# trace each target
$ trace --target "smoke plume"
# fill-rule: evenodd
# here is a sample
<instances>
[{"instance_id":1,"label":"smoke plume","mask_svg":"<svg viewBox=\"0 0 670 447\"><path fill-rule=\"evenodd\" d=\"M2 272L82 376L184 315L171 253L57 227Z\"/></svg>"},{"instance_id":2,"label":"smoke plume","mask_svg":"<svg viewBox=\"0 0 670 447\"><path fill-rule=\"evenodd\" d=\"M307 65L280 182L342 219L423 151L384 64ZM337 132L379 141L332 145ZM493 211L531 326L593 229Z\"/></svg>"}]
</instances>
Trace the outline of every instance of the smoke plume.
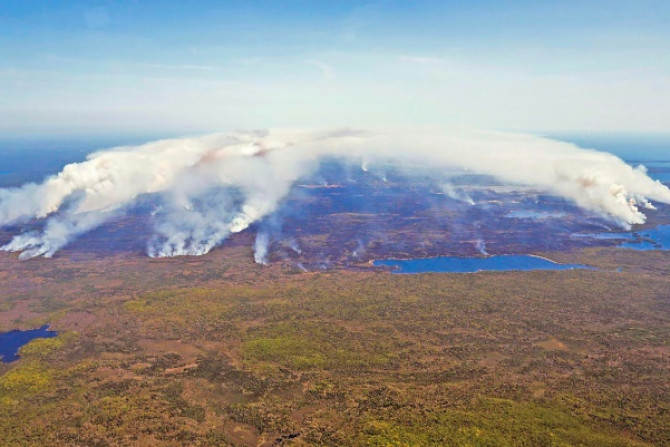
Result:
<instances>
[{"instance_id":1,"label":"smoke plume","mask_svg":"<svg viewBox=\"0 0 670 447\"><path fill-rule=\"evenodd\" d=\"M0 190L0 226L43 219L42 230L16 235L2 250L21 252L21 258L52 255L75 237L122 213L143 196L154 195L156 200L154 236L148 241L148 254L155 257L205 254L233 233L239 232L275 211L297 181L313 172L324 157L343 157L367 169L374 164L392 163L410 175L414 166L429 166L436 172L435 176L456 170L490 176L508 184L526 186L570 200L582 208L609 219L626 229L646 221L642 208L653 208L651 201L670 203L670 188L647 177L644 167L632 168L616 156L537 136L481 131L454 131L420 130L366 131L345 129L325 131L280 130L218 134L194 138L163 140L132 147L120 147L93 153L83 162L66 165L61 172L48 178L42 184L27 184L18 188ZM264 261L268 242L261 235L257 241L257 260ZM467 200L460 192L447 188L449 194ZM445 175L435 181L449 182Z\"/></svg>"},{"instance_id":2,"label":"smoke plume","mask_svg":"<svg viewBox=\"0 0 670 447\"><path fill-rule=\"evenodd\" d=\"M265 232L258 232L254 244L254 261L259 264L267 264L267 257L269 246L269 234Z\"/></svg>"}]
</instances>

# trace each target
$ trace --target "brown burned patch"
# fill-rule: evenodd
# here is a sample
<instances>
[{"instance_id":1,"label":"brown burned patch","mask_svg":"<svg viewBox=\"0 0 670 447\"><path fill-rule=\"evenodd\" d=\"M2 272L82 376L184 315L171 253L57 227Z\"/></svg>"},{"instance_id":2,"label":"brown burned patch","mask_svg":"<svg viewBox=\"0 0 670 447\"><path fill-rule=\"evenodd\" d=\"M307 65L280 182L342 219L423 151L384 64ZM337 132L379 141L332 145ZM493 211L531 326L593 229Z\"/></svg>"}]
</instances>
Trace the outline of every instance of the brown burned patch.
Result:
<instances>
[{"instance_id":1,"label":"brown burned patch","mask_svg":"<svg viewBox=\"0 0 670 447\"><path fill-rule=\"evenodd\" d=\"M138 345L148 354L157 356L169 353L177 353L185 362L192 364L198 355L204 353L201 349L193 344L185 343L179 340L163 340L143 339L138 341Z\"/></svg>"},{"instance_id":2,"label":"brown burned patch","mask_svg":"<svg viewBox=\"0 0 670 447\"><path fill-rule=\"evenodd\" d=\"M100 366L89 373L91 378L95 381L96 384L116 384L128 381L141 381L142 377L137 375L132 371L121 368L116 368L105 366Z\"/></svg>"},{"instance_id":3,"label":"brown burned patch","mask_svg":"<svg viewBox=\"0 0 670 447\"><path fill-rule=\"evenodd\" d=\"M129 366L129 369L136 372L141 372L146 369L150 368L153 365L149 362L139 362Z\"/></svg>"},{"instance_id":4,"label":"brown burned patch","mask_svg":"<svg viewBox=\"0 0 670 447\"><path fill-rule=\"evenodd\" d=\"M545 383L539 382L534 382L529 385L529 389L531 392L533 397L536 398L540 398L544 397L545 393L549 390Z\"/></svg>"},{"instance_id":5,"label":"brown burned patch","mask_svg":"<svg viewBox=\"0 0 670 447\"><path fill-rule=\"evenodd\" d=\"M315 235L311 235L304 237L304 240L313 242L317 242L324 243L328 242L330 235L328 234L313 234Z\"/></svg>"},{"instance_id":6,"label":"brown burned patch","mask_svg":"<svg viewBox=\"0 0 670 447\"><path fill-rule=\"evenodd\" d=\"M227 437L234 442L246 446L250 446L263 445L261 437L256 429L251 425L230 420L223 423L223 430Z\"/></svg>"},{"instance_id":7,"label":"brown burned patch","mask_svg":"<svg viewBox=\"0 0 670 447\"><path fill-rule=\"evenodd\" d=\"M548 340L535 343L535 345L543 349L548 350L553 350L568 351L569 349L564 343L553 337Z\"/></svg>"},{"instance_id":8,"label":"brown burned patch","mask_svg":"<svg viewBox=\"0 0 670 447\"><path fill-rule=\"evenodd\" d=\"M93 313L84 311L75 311L73 312L67 312L64 317L53 323L53 329L57 330L78 331L83 331L93 324L98 319Z\"/></svg>"},{"instance_id":9,"label":"brown burned patch","mask_svg":"<svg viewBox=\"0 0 670 447\"><path fill-rule=\"evenodd\" d=\"M182 374L190 370L198 367L198 363L190 363L185 365L177 367L165 369L164 374L168 375L181 374Z\"/></svg>"},{"instance_id":10,"label":"brown burned patch","mask_svg":"<svg viewBox=\"0 0 670 447\"><path fill-rule=\"evenodd\" d=\"M497 366L500 362L509 358L509 357L498 352L490 352L485 355L480 361L481 365L488 368L493 368Z\"/></svg>"},{"instance_id":11,"label":"brown burned patch","mask_svg":"<svg viewBox=\"0 0 670 447\"><path fill-rule=\"evenodd\" d=\"M5 330L16 329L30 329L30 324L36 320L42 318L45 314L32 310L32 306L37 302L34 300L25 300L17 302L11 310L0 312L0 328Z\"/></svg>"}]
</instances>

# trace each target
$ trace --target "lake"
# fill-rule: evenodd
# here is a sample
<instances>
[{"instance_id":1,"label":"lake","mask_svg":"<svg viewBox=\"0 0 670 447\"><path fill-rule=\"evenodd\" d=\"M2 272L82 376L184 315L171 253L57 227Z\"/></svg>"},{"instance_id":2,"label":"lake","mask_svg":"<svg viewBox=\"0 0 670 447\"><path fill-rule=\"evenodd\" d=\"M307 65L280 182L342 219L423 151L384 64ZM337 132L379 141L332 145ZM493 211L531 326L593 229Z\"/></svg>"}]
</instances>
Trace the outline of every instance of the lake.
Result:
<instances>
[{"instance_id":1,"label":"lake","mask_svg":"<svg viewBox=\"0 0 670 447\"><path fill-rule=\"evenodd\" d=\"M670 250L670 225L665 224L649 229L629 232L607 233L580 233L571 235L574 238L582 238L604 240L620 241L619 248L623 248L643 251L656 250Z\"/></svg>"},{"instance_id":2,"label":"lake","mask_svg":"<svg viewBox=\"0 0 670 447\"><path fill-rule=\"evenodd\" d=\"M670 250L670 225L660 225L658 227L646 230L635 232L635 234L639 236L640 240L636 241L628 241L621 244L620 247L625 248L644 251L653 250Z\"/></svg>"},{"instance_id":3,"label":"lake","mask_svg":"<svg viewBox=\"0 0 670 447\"><path fill-rule=\"evenodd\" d=\"M0 333L0 355L2 362L7 363L12 362L19 359L18 352L20 348L30 342L31 340L39 338L52 338L59 334L55 331L50 331L48 324L37 329L27 330L23 331L19 330L14 330L2 333Z\"/></svg>"},{"instance_id":4,"label":"lake","mask_svg":"<svg viewBox=\"0 0 670 447\"><path fill-rule=\"evenodd\" d=\"M578 264L559 264L548 259L530 255L497 255L486 257L441 257L418 259L398 260L394 259L384 260L375 260L372 265L390 267L395 268L392 273L405 274L428 273L473 273L483 271L517 271L552 270L592 269L592 267Z\"/></svg>"}]
</instances>

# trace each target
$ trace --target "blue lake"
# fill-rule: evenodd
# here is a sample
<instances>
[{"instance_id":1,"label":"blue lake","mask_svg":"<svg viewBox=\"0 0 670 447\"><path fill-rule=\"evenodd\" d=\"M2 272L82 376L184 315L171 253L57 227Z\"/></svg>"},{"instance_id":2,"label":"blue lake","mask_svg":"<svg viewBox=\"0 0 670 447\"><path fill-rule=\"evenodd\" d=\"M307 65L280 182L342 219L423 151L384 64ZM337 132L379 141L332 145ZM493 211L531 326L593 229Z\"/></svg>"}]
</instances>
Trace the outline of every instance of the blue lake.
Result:
<instances>
[{"instance_id":1,"label":"blue lake","mask_svg":"<svg viewBox=\"0 0 670 447\"><path fill-rule=\"evenodd\" d=\"M621 244L622 248L632 249L645 251L650 250L670 250L670 225L662 225L655 228L636 232L636 233L642 239L638 241L628 241Z\"/></svg>"},{"instance_id":2,"label":"blue lake","mask_svg":"<svg viewBox=\"0 0 670 447\"><path fill-rule=\"evenodd\" d=\"M573 234L572 238L582 238L602 240L611 240L621 242L617 247L642 251L657 250L670 250L670 225L665 224L657 227L644 230L630 232L608 233L593 233Z\"/></svg>"},{"instance_id":3,"label":"blue lake","mask_svg":"<svg viewBox=\"0 0 670 447\"><path fill-rule=\"evenodd\" d=\"M55 331L50 331L48 324L37 329L27 330L26 331L16 330L0 333L0 355L2 362L8 363L19 359L18 350L32 340L39 338L52 338L59 334Z\"/></svg>"},{"instance_id":4,"label":"blue lake","mask_svg":"<svg viewBox=\"0 0 670 447\"><path fill-rule=\"evenodd\" d=\"M550 260L530 255L499 255L486 257L441 257L420 259L398 260L393 259L373 261L374 266L394 267L393 273L405 274L428 273L473 273L483 271L517 271L552 270L592 269L591 267L578 264L559 264Z\"/></svg>"}]
</instances>

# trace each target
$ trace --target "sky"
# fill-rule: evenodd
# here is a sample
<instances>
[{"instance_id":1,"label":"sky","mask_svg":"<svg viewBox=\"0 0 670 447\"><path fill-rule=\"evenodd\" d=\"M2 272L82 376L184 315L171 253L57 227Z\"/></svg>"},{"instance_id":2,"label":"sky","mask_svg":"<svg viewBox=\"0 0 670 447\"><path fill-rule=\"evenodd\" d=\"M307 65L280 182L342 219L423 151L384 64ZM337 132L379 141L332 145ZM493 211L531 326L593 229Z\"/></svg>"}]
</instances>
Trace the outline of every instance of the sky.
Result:
<instances>
[{"instance_id":1,"label":"sky","mask_svg":"<svg viewBox=\"0 0 670 447\"><path fill-rule=\"evenodd\" d=\"M533 132L670 132L670 1L666 0L526 0L358 1L103 1L3 0L0 4L0 137L22 136L148 134L165 136L265 127L414 126L466 127Z\"/></svg>"}]
</instances>

